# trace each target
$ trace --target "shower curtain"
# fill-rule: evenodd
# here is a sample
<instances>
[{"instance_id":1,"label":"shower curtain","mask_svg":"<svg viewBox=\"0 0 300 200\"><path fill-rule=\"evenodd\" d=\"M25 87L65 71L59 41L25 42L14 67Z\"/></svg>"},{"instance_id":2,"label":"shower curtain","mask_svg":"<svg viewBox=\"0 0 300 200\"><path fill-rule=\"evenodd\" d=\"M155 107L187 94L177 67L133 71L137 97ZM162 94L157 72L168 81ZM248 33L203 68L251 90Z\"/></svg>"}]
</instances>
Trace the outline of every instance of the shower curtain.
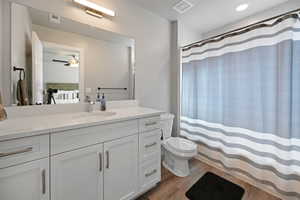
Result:
<instances>
[{"instance_id":1,"label":"shower curtain","mask_svg":"<svg viewBox=\"0 0 300 200\"><path fill-rule=\"evenodd\" d=\"M180 135L198 143L198 157L204 161L226 170L256 185L285 199L300 199L300 24L299 19L290 18L274 26L256 29L243 34L227 38L217 42L209 43L199 47L194 47L182 52L182 86L181 109Z\"/></svg>"}]
</instances>

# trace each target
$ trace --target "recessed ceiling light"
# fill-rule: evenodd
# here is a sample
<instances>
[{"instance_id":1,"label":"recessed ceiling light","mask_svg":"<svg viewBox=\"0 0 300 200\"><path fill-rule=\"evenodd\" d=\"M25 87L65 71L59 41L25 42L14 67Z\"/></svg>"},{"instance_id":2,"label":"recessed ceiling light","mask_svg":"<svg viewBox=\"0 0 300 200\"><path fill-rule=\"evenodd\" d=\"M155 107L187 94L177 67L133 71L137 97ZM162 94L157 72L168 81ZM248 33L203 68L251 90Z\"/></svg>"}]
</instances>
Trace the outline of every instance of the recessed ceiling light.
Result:
<instances>
[{"instance_id":1,"label":"recessed ceiling light","mask_svg":"<svg viewBox=\"0 0 300 200\"><path fill-rule=\"evenodd\" d=\"M242 4L236 7L236 11L238 12L245 11L249 6L249 5L245 3L246 4Z\"/></svg>"}]
</instances>

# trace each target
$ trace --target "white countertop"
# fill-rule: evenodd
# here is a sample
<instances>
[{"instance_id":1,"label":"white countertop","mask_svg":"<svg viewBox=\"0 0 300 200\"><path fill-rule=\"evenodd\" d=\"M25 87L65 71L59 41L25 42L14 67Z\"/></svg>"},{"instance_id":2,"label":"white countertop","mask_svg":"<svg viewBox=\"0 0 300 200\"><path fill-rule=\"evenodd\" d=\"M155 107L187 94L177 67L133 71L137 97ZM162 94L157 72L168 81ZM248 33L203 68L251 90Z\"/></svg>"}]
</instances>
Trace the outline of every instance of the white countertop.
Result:
<instances>
[{"instance_id":1,"label":"white countertop","mask_svg":"<svg viewBox=\"0 0 300 200\"><path fill-rule=\"evenodd\" d=\"M109 110L104 112L112 112L116 114L108 116L103 116L95 114L96 115L85 112L68 113L60 114L42 115L38 116L9 119L0 122L0 141L14 139L18 138L51 133L67 130L92 126L123 121L155 116L162 114L164 112L148 108L138 107L130 107L128 108L118 108ZM95 112L101 112L100 110Z\"/></svg>"}]
</instances>

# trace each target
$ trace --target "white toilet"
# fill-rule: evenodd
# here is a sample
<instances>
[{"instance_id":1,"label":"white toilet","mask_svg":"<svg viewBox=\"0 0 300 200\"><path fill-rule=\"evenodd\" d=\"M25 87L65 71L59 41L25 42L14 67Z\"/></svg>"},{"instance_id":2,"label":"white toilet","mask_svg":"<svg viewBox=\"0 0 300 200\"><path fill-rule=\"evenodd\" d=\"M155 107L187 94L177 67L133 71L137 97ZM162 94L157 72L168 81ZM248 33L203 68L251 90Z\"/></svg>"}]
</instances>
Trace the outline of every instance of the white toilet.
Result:
<instances>
[{"instance_id":1,"label":"white toilet","mask_svg":"<svg viewBox=\"0 0 300 200\"><path fill-rule=\"evenodd\" d=\"M163 153L163 166L177 176L182 177L188 176L190 172L189 167L188 160L197 155L197 146L194 142L178 137L171 137L174 115L170 114L164 114L162 115L161 116L161 124L163 135L162 149Z\"/></svg>"}]
</instances>

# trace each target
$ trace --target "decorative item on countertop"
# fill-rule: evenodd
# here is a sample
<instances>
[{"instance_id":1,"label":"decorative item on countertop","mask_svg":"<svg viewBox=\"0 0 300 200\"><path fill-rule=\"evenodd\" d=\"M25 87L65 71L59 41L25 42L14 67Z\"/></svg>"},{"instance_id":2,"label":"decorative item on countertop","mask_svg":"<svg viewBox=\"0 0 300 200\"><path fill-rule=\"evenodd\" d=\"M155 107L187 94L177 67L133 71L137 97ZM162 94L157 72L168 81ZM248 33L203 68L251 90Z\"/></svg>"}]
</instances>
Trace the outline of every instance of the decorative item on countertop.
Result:
<instances>
[{"instance_id":1,"label":"decorative item on countertop","mask_svg":"<svg viewBox=\"0 0 300 200\"><path fill-rule=\"evenodd\" d=\"M1 92L0 94L0 121L6 120L7 118L7 114L3 105L2 101Z\"/></svg>"},{"instance_id":2,"label":"decorative item on countertop","mask_svg":"<svg viewBox=\"0 0 300 200\"><path fill-rule=\"evenodd\" d=\"M101 109L101 111L106 111L106 102L104 94L104 92L100 101Z\"/></svg>"}]
</instances>

